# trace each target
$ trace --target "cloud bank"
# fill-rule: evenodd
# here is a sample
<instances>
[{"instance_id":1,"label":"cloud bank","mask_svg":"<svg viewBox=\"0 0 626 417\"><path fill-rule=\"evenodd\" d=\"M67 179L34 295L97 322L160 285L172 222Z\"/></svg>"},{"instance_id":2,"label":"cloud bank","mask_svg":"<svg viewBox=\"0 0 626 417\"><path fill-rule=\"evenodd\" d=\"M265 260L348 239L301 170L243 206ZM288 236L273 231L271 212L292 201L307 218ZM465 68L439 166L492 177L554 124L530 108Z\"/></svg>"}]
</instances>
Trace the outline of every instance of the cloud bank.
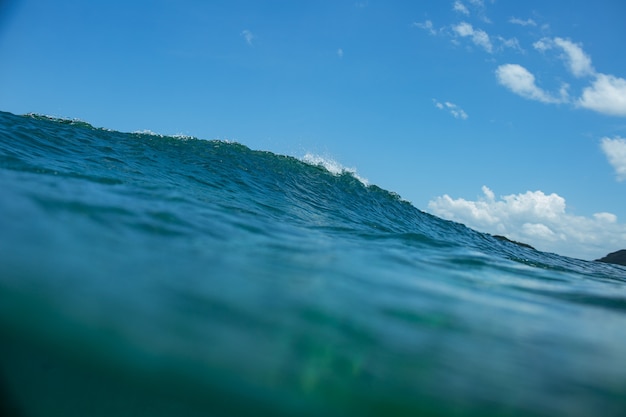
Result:
<instances>
[{"instance_id":1,"label":"cloud bank","mask_svg":"<svg viewBox=\"0 0 626 417\"><path fill-rule=\"evenodd\" d=\"M480 231L503 235L515 240L529 243L539 249L585 259L596 259L623 247L626 237L626 224L619 223L616 215L604 212L585 217L568 212L565 199L557 194L546 194L540 190L498 197L487 187L483 187L483 194L474 201L444 195L431 200L428 206L432 213L441 217L463 223ZM501 62L495 65L494 75L497 83L514 94L526 99L547 104L566 104L575 109L586 109L605 115L626 117L626 79L598 71L582 44L563 37L544 37L532 43L533 50L549 60L555 60L563 64L565 73L553 78L565 80L554 88L546 89L532 71L514 62ZM516 38L507 38L487 32L494 26L486 26L487 30L476 27L475 16L487 23L483 0L456 0L451 2L453 11L458 19L457 23L436 27L431 20L412 24L434 36L446 38L455 45L465 42L490 55L489 60L495 61L500 53L507 49L523 54L527 53ZM619 181L626 181L626 139L619 137L605 138L598 143ZM508 23L544 33L549 26L528 18L509 17ZM458 118L465 118L461 109L453 103L433 100L434 106Z\"/></svg>"},{"instance_id":2,"label":"cloud bank","mask_svg":"<svg viewBox=\"0 0 626 417\"><path fill-rule=\"evenodd\" d=\"M447 195L440 196L429 202L428 207L432 213L443 218L463 223L470 227L483 232L502 235L514 240L528 243L540 250L590 260L599 258L622 247L626 237L626 224L619 224L616 216L611 213L597 213L590 217L578 216L568 212L565 199L554 193L548 195L541 191L528 191L522 194L505 195L499 198L487 187L482 186L483 195L475 201L467 200L462 198L454 199ZM623 153L621 157L622 168L626 168L626 158ZM620 144L622 152L626 151L626 140Z\"/></svg>"}]
</instances>

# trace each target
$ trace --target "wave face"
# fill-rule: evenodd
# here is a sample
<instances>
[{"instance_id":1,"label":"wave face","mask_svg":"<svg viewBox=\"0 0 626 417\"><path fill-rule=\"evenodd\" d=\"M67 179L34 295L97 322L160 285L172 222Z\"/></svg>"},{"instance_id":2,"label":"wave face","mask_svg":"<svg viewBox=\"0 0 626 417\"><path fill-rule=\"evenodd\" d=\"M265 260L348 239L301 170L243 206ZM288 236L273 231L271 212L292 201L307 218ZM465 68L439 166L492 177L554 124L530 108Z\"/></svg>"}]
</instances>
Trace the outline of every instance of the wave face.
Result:
<instances>
[{"instance_id":1,"label":"wave face","mask_svg":"<svg viewBox=\"0 0 626 417\"><path fill-rule=\"evenodd\" d=\"M347 170L329 170L312 157L308 161L252 150L241 144L97 129L84 122L0 113L0 376L0 400L14 415L53 416L358 415L437 415L618 416L626 411L626 268L560 257L506 242L422 212L390 192L364 183Z\"/></svg>"}]
</instances>

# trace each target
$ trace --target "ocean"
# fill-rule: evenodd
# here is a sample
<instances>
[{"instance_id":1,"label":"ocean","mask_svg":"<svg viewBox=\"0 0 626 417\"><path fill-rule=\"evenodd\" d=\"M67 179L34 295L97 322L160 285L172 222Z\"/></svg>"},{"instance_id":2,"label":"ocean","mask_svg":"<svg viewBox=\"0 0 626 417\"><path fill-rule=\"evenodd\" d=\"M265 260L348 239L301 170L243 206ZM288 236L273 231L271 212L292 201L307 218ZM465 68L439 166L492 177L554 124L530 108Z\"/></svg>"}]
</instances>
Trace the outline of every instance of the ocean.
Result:
<instances>
[{"instance_id":1,"label":"ocean","mask_svg":"<svg viewBox=\"0 0 626 417\"><path fill-rule=\"evenodd\" d=\"M507 242L422 212L397 194L366 183L350 171L331 166L322 159L282 156L230 142L112 131L75 120L0 112L0 415L5 416L523 416L626 416L626 267L562 257Z\"/></svg>"}]
</instances>

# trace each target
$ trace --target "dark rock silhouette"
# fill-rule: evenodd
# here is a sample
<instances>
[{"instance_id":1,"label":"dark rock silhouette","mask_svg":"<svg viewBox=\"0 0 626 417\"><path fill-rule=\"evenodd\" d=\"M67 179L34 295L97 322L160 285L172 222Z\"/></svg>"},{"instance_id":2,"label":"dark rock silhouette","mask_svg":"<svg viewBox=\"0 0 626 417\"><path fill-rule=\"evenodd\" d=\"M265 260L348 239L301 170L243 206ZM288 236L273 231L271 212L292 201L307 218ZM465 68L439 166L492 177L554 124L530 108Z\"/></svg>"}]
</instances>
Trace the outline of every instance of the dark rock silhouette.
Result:
<instances>
[{"instance_id":1,"label":"dark rock silhouette","mask_svg":"<svg viewBox=\"0 0 626 417\"><path fill-rule=\"evenodd\" d=\"M615 264L622 265L626 266L626 250L623 249L609 254L602 258L596 260L596 261Z\"/></svg>"},{"instance_id":2,"label":"dark rock silhouette","mask_svg":"<svg viewBox=\"0 0 626 417\"><path fill-rule=\"evenodd\" d=\"M537 250L535 248L528 244L520 242L515 241L507 238L507 237L499 235L491 235L495 238L500 240L505 241L516 244L517 245L535 250Z\"/></svg>"}]
</instances>

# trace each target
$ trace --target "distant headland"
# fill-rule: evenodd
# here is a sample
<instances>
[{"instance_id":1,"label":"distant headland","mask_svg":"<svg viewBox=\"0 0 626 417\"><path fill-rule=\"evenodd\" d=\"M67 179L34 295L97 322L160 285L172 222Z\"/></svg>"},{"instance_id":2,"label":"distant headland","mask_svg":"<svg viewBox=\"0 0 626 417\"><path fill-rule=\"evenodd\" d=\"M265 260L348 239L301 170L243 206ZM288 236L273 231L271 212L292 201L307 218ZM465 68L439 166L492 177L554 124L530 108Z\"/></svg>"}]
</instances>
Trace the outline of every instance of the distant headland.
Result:
<instances>
[{"instance_id":1,"label":"distant headland","mask_svg":"<svg viewBox=\"0 0 626 417\"><path fill-rule=\"evenodd\" d=\"M597 262L601 262L614 264L626 266L626 249L623 249L609 254L602 258L594 260ZM490 235L493 237L500 240L505 241L516 244L523 247L529 248L535 250L535 248L528 244L512 240L504 236L500 235Z\"/></svg>"},{"instance_id":2,"label":"distant headland","mask_svg":"<svg viewBox=\"0 0 626 417\"><path fill-rule=\"evenodd\" d=\"M507 237L500 235L491 235L495 238L504 241L510 242L520 246L536 250L535 248L528 244L512 240L507 238Z\"/></svg>"},{"instance_id":3,"label":"distant headland","mask_svg":"<svg viewBox=\"0 0 626 417\"><path fill-rule=\"evenodd\" d=\"M595 261L615 264L622 265L626 266L626 250L624 249L609 254L602 258L596 260Z\"/></svg>"}]
</instances>

